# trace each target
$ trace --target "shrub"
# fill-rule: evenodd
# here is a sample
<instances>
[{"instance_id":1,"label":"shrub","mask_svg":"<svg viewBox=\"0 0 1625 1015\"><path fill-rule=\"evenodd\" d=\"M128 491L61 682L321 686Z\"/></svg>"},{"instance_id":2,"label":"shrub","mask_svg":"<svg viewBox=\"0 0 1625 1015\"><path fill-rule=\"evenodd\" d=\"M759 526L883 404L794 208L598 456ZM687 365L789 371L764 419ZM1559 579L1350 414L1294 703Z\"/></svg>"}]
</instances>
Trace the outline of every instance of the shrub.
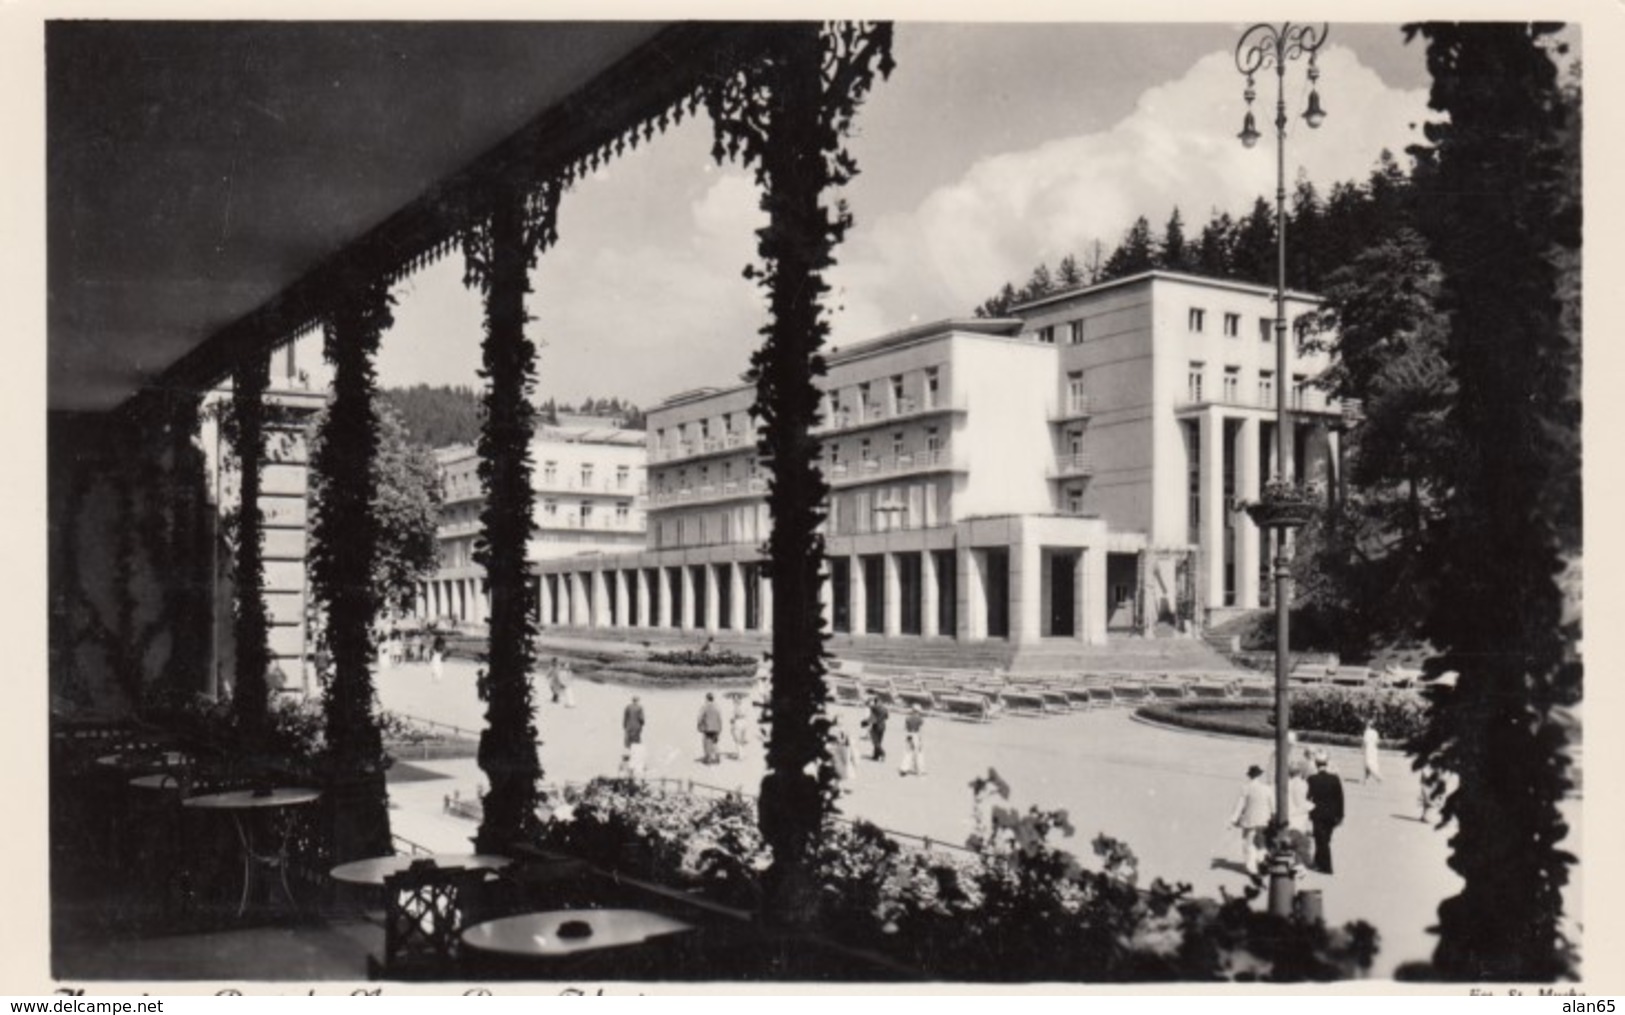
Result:
<instances>
[{"instance_id":1,"label":"shrub","mask_svg":"<svg viewBox=\"0 0 1625 1015\"><path fill-rule=\"evenodd\" d=\"M1292 728L1355 736L1362 735L1367 718L1372 720L1384 740L1409 741L1426 726L1427 705L1422 696L1414 691L1383 688L1335 687L1294 688L1290 701L1289 715Z\"/></svg>"},{"instance_id":2,"label":"shrub","mask_svg":"<svg viewBox=\"0 0 1625 1015\"><path fill-rule=\"evenodd\" d=\"M754 667L757 661L754 657L727 650L700 649L702 650L677 650L651 653L648 657L650 662L675 664L687 667L713 668L718 667Z\"/></svg>"},{"instance_id":3,"label":"shrub","mask_svg":"<svg viewBox=\"0 0 1625 1015\"><path fill-rule=\"evenodd\" d=\"M881 950L933 977L965 981L1323 980L1356 976L1368 968L1376 947L1375 931L1361 922L1339 929L1271 916L1252 909L1254 894L1218 900L1192 898L1189 887L1156 880L1146 890L1138 886L1137 860L1125 845L1102 835L1093 842L1099 869L1088 870L1052 840L1074 834L1065 812L1033 808L1024 813L995 807L979 853L950 854L905 848L872 823L827 823L816 860L822 930L845 945ZM670 885L702 888L735 905L756 905L769 853L757 829L755 803L738 796L702 799L625 780L599 779L588 785L576 805L574 820L546 825L543 843Z\"/></svg>"}]
</instances>

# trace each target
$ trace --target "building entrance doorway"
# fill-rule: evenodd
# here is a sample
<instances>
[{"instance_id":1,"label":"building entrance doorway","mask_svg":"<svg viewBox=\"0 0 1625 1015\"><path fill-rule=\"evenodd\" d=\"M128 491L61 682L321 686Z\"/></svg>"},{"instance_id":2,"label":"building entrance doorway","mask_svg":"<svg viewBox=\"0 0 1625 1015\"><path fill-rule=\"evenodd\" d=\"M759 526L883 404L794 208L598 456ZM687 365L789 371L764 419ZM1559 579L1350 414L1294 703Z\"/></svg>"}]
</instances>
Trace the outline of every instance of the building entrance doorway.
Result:
<instances>
[{"instance_id":1,"label":"building entrance doorway","mask_svg":"<svg viewBox=\"0 0 1625 1015\"><path fill-rule=\"evenodd\" d=\"M1132 553L1109 553L1107 557L1108 630L1134 630L1135 622L1138 576L1137 555Z\"/></svg>"},{"instance_id":2,"label":"building entrance doorway","mask_svg":"<svg viewBox=\"0 0 1625 1015\"><path fill-rule=\"evenodd\" d=\"M1075 553L1060 551L1050 551L1046 579L1047 579L1049 608L1045 633L1049 637L1072 638L1077 636L1076 623L1076 580L1079 560Z\"/></svg>"}]
</instances>

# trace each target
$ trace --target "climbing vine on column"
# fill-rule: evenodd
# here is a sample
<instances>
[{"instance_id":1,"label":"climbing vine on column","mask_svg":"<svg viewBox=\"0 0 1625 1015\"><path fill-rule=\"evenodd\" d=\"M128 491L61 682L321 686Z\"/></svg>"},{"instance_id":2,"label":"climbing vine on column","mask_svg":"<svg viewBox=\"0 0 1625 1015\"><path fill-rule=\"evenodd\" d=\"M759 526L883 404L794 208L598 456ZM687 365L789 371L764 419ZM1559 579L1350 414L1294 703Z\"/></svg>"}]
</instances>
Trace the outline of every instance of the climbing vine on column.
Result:
<instances>
[{"instance_id":1,"label":"climbing vine on column","mask_svg":"<svg viewBox=\"0 0 1625 1015\"><path fill-rule=\"evenodd\" d=\"M332 859L340 861L389 851L390 839L383 772L386 767L370 665L373 655L372 631L381 596L372 579L378 527L369 506L377 474L378 420L373 401L376 387L374 361L381 335L393 321L387 282L377 279L355 284L324 325L324 354L334 368L333 396L312 460L321 493L311 524L310 573L315 598L326 608L325 642L332 661L331 674L324 674L325 758L334 827Z\"/></svg>"},{"instance_id":2,"label":"climbing vine on column","mask_svg":"<svg viewBox=\"0 0 1625 1015\"><path fill-rule=\"evenodd\" d=\"M269 663L268 614L264 594L263 544L263 518L259 503L264 455L264 395L269 383L269 362L265 356L248 356L239 362L233 374L232 406L236 455L240 469L240 501L234 577L235 592L234 633L236 655L232 710L243 745L251 752L263 745L268 723L268 690L266 677Z\"/></svg>"},{"instance_id":3,"label":"climbing vine on column","mask_svg":"<svg viewBox=\"0 0 1625 1015\"><path fill-rule=\"evenodd\" d=\"M559 184L550 182L531 193L519 182L505 182L492 192L487 216L464 233L465 282L482 290L486 308L482 376L486 382L479 469L485 500L474 558L484 568L490 592L488 661L477 682L478 691L487 708L477 756L489 784L475 846L481 852L503 852L536 832L537 782L542 775L529 676L535 662L534 594L528 574L527 549L534 523L531 444L535 426L536 345L525 335L529 273L540 251L554 243Z\"/></svg>"},{"instance_id":4,"label":"climbing vine on column","mask_svg":"<svg viewBox=\"0 0 1625 1015\"><path fill-rule=\"evenodd\" d=\"M751 414L761 421L760 455L771 465L768 502L773 521L766 570L773 582L773 679L766 717L770 725L759 821L775 857L768 878L767 917L789 924L813 920L815 898L808 866L836 792L827 750L826 633L819 596L826 550L822 527L829 489L819 468L820 443L811 430L818 420L820 393L814 381L827 370L821 351L829 330L821 308L828 286L823 276L853 219L842 201L829 201L829 191L850 181L859 170L845 146L857 110L877 78L891 74L891 25L841 23L832 25L790 24L773 34L763 51L711 83L704 97L715 126L715 158L733 157L754 168L769 223L757 232L760 263L745 268L767 296L769 315L748 376L758 387Z\"/></svg>"}]
</instances>

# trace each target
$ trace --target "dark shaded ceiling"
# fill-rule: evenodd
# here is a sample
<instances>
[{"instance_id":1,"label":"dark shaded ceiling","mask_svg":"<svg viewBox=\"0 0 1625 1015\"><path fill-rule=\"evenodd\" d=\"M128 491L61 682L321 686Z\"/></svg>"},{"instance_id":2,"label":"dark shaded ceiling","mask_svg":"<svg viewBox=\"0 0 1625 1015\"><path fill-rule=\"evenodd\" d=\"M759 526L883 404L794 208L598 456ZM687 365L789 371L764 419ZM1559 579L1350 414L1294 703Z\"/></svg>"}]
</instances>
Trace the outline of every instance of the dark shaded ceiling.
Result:
<instances>
[{"instance_id":1,"label":"dark shaded ceiling","mask_svg":"<svg viewBox=\"0 0 1625 1015\"><path fill-rule=\"evenodd\" d=\"M48 408L97 412L114 408L211 335L253 311L337 251L655 36L663 26L655 23L473 23L57 22L47 24Z\"/></svg>"}]
</instances>

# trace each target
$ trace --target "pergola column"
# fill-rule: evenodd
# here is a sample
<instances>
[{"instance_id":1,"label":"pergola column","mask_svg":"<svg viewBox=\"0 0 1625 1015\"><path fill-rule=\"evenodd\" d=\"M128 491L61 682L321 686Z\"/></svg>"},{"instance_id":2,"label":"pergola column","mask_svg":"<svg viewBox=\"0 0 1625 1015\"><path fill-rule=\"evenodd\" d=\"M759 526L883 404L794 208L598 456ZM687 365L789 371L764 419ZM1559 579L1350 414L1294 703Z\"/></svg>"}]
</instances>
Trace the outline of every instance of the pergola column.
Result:
<instances>
[{"instance_id":1,"label":"pergola column","mask_svg":"<svg viewBox=\"0 0 1625 1015\"><path fill-rule=\"evenodd\" d=\"M386 761L374 706L374 687L370 666L375 652L371 632L378 603L371 583L378 524L371 507L378 437L372 361L382 332L391 322L386 281L375 279L358 285L326 323L325 354L334 367L333 398L315 467L324 485L324 510L313 533L312 578L328 609L328 640L333 662L333 675L324 698L331 781L322 803L333 827L333 859L337 862L389 851L391 840L383 773Z\"/></svg>"},{"instance_id":2,"label":"pergola column","mask_svg":"<svg viewBox=\"0 0 1625 1015\"><path fill-rule=\"evenodd\" d=\"M240 361L233 375L233 413L236 424L235 451L240 468L240 498L234 582L236 600L234 615L235 664L232 709L247 737L255 740L266 732L268 701L267 672L269 664L268 611L264 597L263 518L260 502L264 453L264 395L269 382L269 363L264 356L250 356Z\"/></svg>"},{"instance_id":3,"label":"pergola column","mask_svg":"<svg viewBox=\"0 0 1625 1015\"><path fill-rule=\"evenodd\" d=\"M529 392L535 381L536 348L524 335L530 269L539 249L551 241L560 187L550 180L536 190L510 175L490 188L487 220L464 237L471 276L481 284L485 297L484 375L489 379L479 447L485 491L484 550L476 553L491 587L488 663L482 696L487 706L478 757L490 787L483 799L483 818L474 843L477 852L506 854L534 828L541 768L536 747L536 717L529 678L535 662L527 556L534 520L533 464L529 455L536 419Z\"/></svg>"}]
</instances>

